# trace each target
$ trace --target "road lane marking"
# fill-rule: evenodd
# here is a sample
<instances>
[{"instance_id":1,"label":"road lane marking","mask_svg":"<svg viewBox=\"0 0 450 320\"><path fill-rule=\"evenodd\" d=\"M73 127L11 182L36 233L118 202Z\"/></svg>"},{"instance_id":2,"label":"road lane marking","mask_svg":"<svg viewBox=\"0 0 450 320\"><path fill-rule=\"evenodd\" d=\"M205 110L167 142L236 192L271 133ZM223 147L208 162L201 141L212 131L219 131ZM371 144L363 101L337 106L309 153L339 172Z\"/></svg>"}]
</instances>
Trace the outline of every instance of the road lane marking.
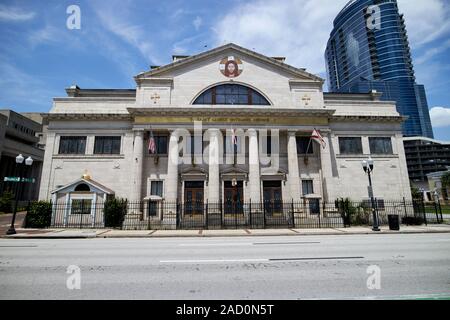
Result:
<instances>
[{"instance_id":1,"label":"road lane marking","mask_svg":"<svg viewBox=\"0 0 450 320\"><path fill-rule=\"evenodd\" d=\"M304 241L302 242L256 242L252 244L257 245L283 245L300 244L318 244L321 242L317 241Z\"/></svg>"},{"instance_id":2,"label":"road lane marking","mask_svg":"<svg viewBox=\"0 0 450 320\"><path fill-rule=\"evenodd\" d=\"M210 259L206 260L161 260L160 263L210 263L218 263L239 262L269 262L269 259Z\"/></svg>"},{"instance_id":3,"label":"road lane marking","mask_svg":"<svg viewBox=\"0 0 450 320\"><path fill-rule=\"evenodd\" d=\"M286 245L307 244L318 244L321 242L317 241L299 241L297 242L258 242L238 243L240 242L234 243L227 242L213 243L191 243L179 244L179 246L186 247L193 247L212 246L224 246L228 247L233 246L243 246L264 245Z\"/></svg>"},{"instance_id":4,"label":"road lane marking","mask_svg":"<svg viewBox=\"0 0 450 320\"><path fill-rule=\"evenodd\" d=\"M31 248L38 247L37 245L0 245L0 248Z\"/></svg>"},{"instance_id":5,"label":"road lane marking","mask_svg":"<svg viewBox=\"0 0 450 320\"><path fill-rule=\"evenodd\" d=\"M179 244L179 246L188 247L192 246L193 247L212 246L224 246L228 247L233 246L250 246L254 244L252 243L193 243L191 244Z\"/></svg>"},{"instance_id":6,"label":"road lane marking","mask_svg":"<svg viewBox=\"0 0 450 320\"><path fill-rule=\"evenodd\" d=\"M272 258L268 260L273 261L295 261L314 260L335 260L354 259L363 259L365 258L361 256L357 256L355 257L315 257L295 258Z\"/></svg>"},{"instance_id":7,"label":"road lane marking","mask_svg":"<svg viewBox=\"0 0 450 320\"><path fill-rule=\"evenodd\" d=\"M249 259L208 259L176 260L161 260L160 263L184 263L188 264L199 263L219 263L242 262L278 262L287 261L322 260L332 260L355 259L362 259L365 257L301 257L299 258L271 258Z\"/></svg>"}]
</instances>

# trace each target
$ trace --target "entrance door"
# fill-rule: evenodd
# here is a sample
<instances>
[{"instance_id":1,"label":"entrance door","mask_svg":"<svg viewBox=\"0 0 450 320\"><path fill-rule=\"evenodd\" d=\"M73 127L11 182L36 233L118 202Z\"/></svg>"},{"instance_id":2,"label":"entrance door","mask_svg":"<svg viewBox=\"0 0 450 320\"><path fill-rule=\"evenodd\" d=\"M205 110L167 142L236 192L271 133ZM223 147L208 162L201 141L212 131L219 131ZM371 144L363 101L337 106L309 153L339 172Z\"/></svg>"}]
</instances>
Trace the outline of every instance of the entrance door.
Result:
<instances>
[{"instance_id":1,"label":"entrance door","mask_svg":"<svg viewBox=\"0 0 450 320\"><path fill-rule=\"evenodd\" d=\"M282 213L282 196L281 181L263 181L263 195L265 212L270 215L278 213Z\"/></svg>"},{"instance_id":2,"label":"entrance door","mask_svg":"<svg viewBox=\"0 0 450 320\"><path fill-rule=\"evenodd\" d=\"M185 204L185 214L192 215L203 215L204 205L203 207L204 199L204 181L186 181L185 184L184 200Z\"/></svg>"},{"instance_id":3,"label":"entrance door","mask_svg":"<svg viewBox=\"0 0 450 320\"><path fill-rule=\"evenodd\" d=\"M243 214L243 182L238 180L236 186L233 186L231 181L224 181L224 214Z\"/></svg>"}]
</instances>

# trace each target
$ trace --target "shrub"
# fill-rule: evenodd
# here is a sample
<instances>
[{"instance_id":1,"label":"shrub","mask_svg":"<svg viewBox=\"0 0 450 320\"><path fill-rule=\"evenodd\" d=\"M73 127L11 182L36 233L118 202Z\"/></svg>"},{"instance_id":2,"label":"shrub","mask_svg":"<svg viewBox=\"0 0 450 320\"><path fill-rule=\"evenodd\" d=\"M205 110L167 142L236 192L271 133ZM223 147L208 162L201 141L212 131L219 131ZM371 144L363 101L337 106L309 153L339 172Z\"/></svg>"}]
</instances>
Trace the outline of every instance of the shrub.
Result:
<instances>
[{"instance_id":1,"label":"shrub","mask_svg":"<svg viewBox=\"0 0 450 320\"><path fill-rule=\"evenodd\" d=\"M50 226L51 222L52 210L52 206L51 202L45 201L37 201L39 202L34 202L30 204L26 217L26 228L44 228Z\"/></svg>"},{"instance_id":2,"label":"shrub","mask_svg":"<svg viewBox=\"0 0 450 320\"><path fill-rule=\"evenodd\" d=\"M354 225L368 225L370 221L369 218L371 214L371 208L367 207L364 203L359 206L358 206L355 214L351 216L351 224Z\"/></svg>"},{"instance_id":3,"label":"shrub","mask_svg":"<svg viewBox=\"0 0 450 320\"><path fill-rule=\"evenodd\" d=\"M14 197L13 193L9 191L5 191L0 198L0 212L7 213L13 212L12 203Z\"/></svg>"},{"instance_id":4,"label":"shrub","mask_svg":"<svg viewBox=\"0 0 450 320\"><path fill-rule=\"evenodd\" d=\"M416 216L417 217L412 216L410 217L403 217L402 220L402 224L409 225L422 225L424 223L424 219L422 217Z\"/></svg>"},{"instance_id":5,"label":"shrub","mask_svg":"<svg viewBox=\"0 0 450 320\"><path fill-rule=\"evenodd\" d=\"M348 198L344 199L342 198L335 201L335 206L340 214L344 222L344 226L350 226L352 221L352 217L354 216L357 211L357 209L352 203L350 199Z\"/></svg>"},{"instance_id":6,"label":"shrub","mask_svg":"<svg viewBox=\"0 0 450 320\"><path fill-rule=\"evenodd\" d=\"M104 215L105 227L117 228L121 228L127 212L127 200L119 198L114 198L105 202L104 209Z\"/></svg>"},{"instance_id":7,"label":"shrub","mask_svg":"<svg viewBox=\"0 0 450 320\"><path fill-rule=\"evenodd\" d=\"M411 186L411 191L412 199L415 200L419 200L419 201L423 200L423 195L421 191L416 187L415 186Z\"/></svg>"}]
</instances>

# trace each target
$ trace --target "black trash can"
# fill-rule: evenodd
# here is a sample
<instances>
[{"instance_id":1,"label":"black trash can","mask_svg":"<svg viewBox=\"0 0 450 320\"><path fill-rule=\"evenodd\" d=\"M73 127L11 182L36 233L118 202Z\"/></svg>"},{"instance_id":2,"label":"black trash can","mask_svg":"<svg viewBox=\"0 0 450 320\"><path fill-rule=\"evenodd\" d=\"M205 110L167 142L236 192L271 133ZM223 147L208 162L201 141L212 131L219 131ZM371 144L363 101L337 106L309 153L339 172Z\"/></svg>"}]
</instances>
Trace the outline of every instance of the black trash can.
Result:
<instances>
[{"instance_id":1,"label":"black trash can","mask_svg":"<svg viewBox=\"0 0 450 320\"><path fill-rule=\"evenodd\" d=\"M388 219L389 227L390 230L400 230L399 216L397 215L388 215Z\"/></svg>"}]
</instances>

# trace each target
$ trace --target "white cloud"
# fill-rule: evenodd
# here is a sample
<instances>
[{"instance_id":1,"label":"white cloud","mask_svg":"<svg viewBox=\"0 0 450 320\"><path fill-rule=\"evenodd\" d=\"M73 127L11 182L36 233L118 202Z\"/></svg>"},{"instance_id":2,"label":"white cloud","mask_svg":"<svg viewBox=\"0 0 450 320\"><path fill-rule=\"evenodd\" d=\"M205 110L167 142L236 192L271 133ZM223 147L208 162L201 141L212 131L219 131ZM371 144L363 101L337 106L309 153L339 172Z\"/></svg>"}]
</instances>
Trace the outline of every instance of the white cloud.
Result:
<instances>
[{"instance_id":1,"label":"white cloud","mask_svg":"<svg viewBox=\"0 0 450 320\"><path fill-rule=\"evenodd\" d=\"M26 21L34 18L35 14L34 12L26 12L18 8L14 7L9 7L2 5L0 5L0 21L8 21L15 22Z\"/></svg>"},{"instance_id":2,"label":"white cloud","mask_svg":"<svg viewBox=\"0 0 450 320\"><path fill-rule=\"evenodd\" d=\"M348 0L322 0L319 5L317 0L288 0L284 1L272 0L256 0L233 8L231 12L227 13L214 27L216 45L232 42L269 56L287 56L287 63L299 67L306 67L311 73L321 73L325 71L324 51L332 28L332 21Z\"/></svg>"},{"instance_id":3,"label":"white cloud","mask_svg":"<svg viewBox=\"0 0 450 320\"><path fill-rule=\"evenodd\" d=\"M128 8L122 2L114 1L113 4L108 4L108 6L96 7L94 9L103 27L134 47L150 62L157 64L161 64L161 61L156 56L155 49L152 42L148 40L150 38L148 30L138 25L131 24L132 19L128 13Z\"/></svg>"},{"instance_id":4,"label":"white cloud","mask_svg":"<svg viewBox=\"0 0 450 320\"><path fill-rule=\"evenodd\" d=\"M424 52L426 53L423 54L414 61L416 65L422 64L427 62L431 60L434 56L438 55L450 48L450 39L446 40L448 41L445 41L438 46L436 47L431 47Z\"/></svg>"},{"instance_id":5,"label":"white cloud","mask_svg":"<svg viewBox=\"0 0 450 320\"><path fill-rule=\"evenodd\" d=\"M450 108L440 107L434 107L430 109L430 116L433 127L438 128L446 127L450 127Z\"/></svg>"},{"instance_id":6,"label":"white cloud","mask_svg":"<svg viewBox=\"0 0 450 320\"><path fill-rule=\"evenodd\" d=\"M446 35L450 34L450 8L448 4L448 0L398 0L399 11L404 14L407 32L412 47L419 47L430 42L438 39Z\"/></svg>"},{"instance_id":7,"label":"white cloud","mask_svg":"<svg viewBox=\"0 0 450 320\"><path fill-rule=\"evenodd\" d=\"M235 7L218 21L214 28L216 45L232 42L268 55L280 55L287 56L287 62L295 66L308 68L311 73L324 73L325 67L324 52L329 35L333 27L332 22L341 9L345 6L348 0L320 0L290 0L280 1L274 0L254 0ZM432 41L442 38L450 33L450 7L444 3L448 0L399 0L399 11L404 14L409 38L412 47L419 47ZM446 49L437 49L429 52L422 59L424 60L437 54Z\"/></svg>"},{"instance_id":8,"label":"white cloud","mask_svg":"<svg viewBox=\"0 0 450 320\"><path fill-rule=\"evenodd\" d=\"M49 89L48 84L38 76L29 74L15 65L4 56L0 56L0 73L3 77L0 77L0 95L6 101L6 97L12 101L20 101L23 105L27 105L29 109L34 106L49 106L52 97L59 95L59 93ZM8 107L14 108L14 105L9 105Z\"/></svg>"},{"instance_id":9,"label":"white cloud","mask_svg":"<svg viewBox=\"0 0 450 320\"><path fill-rule=\"evenodd\" d=\"M201 17L199 16L198 16L194 19L193 24L194 26L197 31L198 31L201 26L203 22Z\"/></svg>"}]
</instances>

